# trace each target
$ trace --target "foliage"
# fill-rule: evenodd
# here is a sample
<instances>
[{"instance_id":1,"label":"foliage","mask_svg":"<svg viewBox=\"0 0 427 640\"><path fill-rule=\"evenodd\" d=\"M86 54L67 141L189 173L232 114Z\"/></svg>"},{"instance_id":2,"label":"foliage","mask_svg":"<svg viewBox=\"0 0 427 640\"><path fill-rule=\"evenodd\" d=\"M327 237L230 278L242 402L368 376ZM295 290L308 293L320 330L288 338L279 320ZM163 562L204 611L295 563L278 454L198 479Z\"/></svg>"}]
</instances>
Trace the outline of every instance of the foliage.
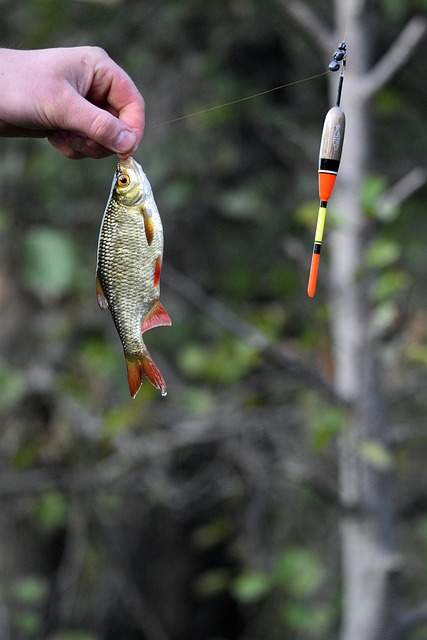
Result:
<instances>
[{"instance_id":1,"label":"foliage","mask_svg":"<svg viewBox=\"0 0 427 640\"><path fill-rule=\"evenodd\" d=\"M171 269L162 275L162 300L173 320L173 327L150 331L146 341L169 384L166 401L146 382L135 402L128 397L124 358L109 316L98 309L94 291L94 270L98 230L116 160L69 162L42 141L2 140L0 235L0 411L2 422L0 490L2 517L0 524L0 629L9 624L12 639L80 640L154 638L207 640L230 638L335 640L340 606L335 447L346 426L346 412L324 396L310 374L332 375L328 296L321 286L314 305L304 294L316 212L316 165L320 130L328 104L327 87L322 77L217 109L209 108L321 73L327 64L272 0L155 1L125 0L2 2L3 46L44 47L92 43L105 47L143 89L147 107L147 131L137 154L152 183L165 228L165 262L179 272L186 286L180 289ZM373 173L367 178L361 198L374 231L367 241L364 259L387 378L387 400L394 411L388 434L397 443L392 455L382 442L366 440L358 452L374 470L398 470L403 495L417 497L424 483L425 431L425 384L427 360L425 239L427 234L424 191L398 207L380 208L389 187L414 163L424 164L426 138L424 106L426 99L421 55L374 102ZM400 528L408 570L405 585L408 601L416 601L425 587L426 527L424 511L407 509L416 526ZM411 13L426 4L383 0L371 11L380 49ZM324 17L332 16L332 5L313 2L309 4ZM306 368L290 370L294 358ZM331 212L330 221L339 225L339 213ZM259 349L259 332L269 347ZM324 267L329 263L325 236ZM168 122L207 109L203 114Z\"/></svg>"}]
</instances>

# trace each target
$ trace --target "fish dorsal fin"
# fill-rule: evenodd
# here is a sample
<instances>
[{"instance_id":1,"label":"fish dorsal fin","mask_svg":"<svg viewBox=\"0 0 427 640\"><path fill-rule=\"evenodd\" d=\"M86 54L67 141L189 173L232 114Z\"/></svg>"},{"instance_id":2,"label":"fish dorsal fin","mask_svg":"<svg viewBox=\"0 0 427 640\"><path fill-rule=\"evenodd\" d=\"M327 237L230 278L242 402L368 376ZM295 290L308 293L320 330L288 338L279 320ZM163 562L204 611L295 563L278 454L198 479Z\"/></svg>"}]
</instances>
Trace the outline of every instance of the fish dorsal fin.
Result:
<instances>
[{"instance_id":1,"label":"fish dorsal fin","mask_svg":"<svg viewBox=\"0 0 427 640\"><path fill-rule=\"evenodd\" d=\"M96 292L98 304L101 310L102 309L107 309L108 307L108 302L103 290L102 286L98 277L96 279Z\"/></svg>"},{"instance_id":2,"label":"fish dorsal fin","mask_svg":"<svg viewBox=\"0 0 427 640\"><path fill-rule=\"evenodd\" d=\"M158 299L153 304L148 313L142 322L141 331L142 334L148 330L158 326L170 326L172 322L168 314L163 306Z\"/></svg>"}]
</instances>

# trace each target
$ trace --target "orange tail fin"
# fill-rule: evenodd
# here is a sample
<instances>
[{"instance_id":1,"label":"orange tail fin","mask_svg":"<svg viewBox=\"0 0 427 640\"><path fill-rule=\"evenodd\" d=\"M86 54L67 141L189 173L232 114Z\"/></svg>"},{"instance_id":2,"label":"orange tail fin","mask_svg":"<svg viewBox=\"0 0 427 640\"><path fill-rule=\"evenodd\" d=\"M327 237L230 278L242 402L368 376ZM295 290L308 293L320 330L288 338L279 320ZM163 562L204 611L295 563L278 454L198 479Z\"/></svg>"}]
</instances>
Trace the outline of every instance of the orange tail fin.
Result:
<instances>
[{"instance_id":1,"label":"orange tail fin","mask_svg":"<svg viewBox=\"0 0 427 640\"><path fill-rule=\"evenodd\" d=\"M142 384L144 375L145 375L152 385L161 391L162 396L167 396L167 391L166 384L159 370L147 352L134 359L125 355L127 367L129 389L132 397L134 399Z\"/></svg>"}]
</instances>

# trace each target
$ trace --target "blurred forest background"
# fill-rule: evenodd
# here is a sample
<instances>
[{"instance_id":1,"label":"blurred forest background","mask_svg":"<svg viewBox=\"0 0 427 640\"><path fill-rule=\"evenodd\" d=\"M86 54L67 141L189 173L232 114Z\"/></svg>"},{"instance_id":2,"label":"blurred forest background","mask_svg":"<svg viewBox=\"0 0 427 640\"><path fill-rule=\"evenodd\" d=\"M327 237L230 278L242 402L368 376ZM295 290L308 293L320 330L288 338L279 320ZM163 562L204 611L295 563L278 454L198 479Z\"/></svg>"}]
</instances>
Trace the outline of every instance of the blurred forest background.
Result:
<instances>
[{"instance_id":1,"label":"blurred forest background","mask_svg":"<svg viewBox=\"0 0 427 640\"><path fill-rule=\"evenodd\" d=\"M71 162L40 140L0 140L0 640L343 640L418 639L427 638L427 440L426 417L427 349L426 84L425 0L318 1L270 0L1 0L2 47L29 48L91 44L101 46L134 77L146 100L147 130L136 156L150 179L164 225L166 247L161 297L174 326L150 331L146 341L169 386L166 400L146 382L134 402L129 397L122 349L109 315L98 310L94 279L98 231L115 167L115 160ZM347 24L349 58L342 102L350 131L335 192L329 204L319 286L314 301L307 297L306 286L317 211L317 158L322 125L338 80L331 74L300 82L325 70ZM357 330L363 325L363 363L350 358L361 385L349 393L338 360L355 335L350 325L342 325L336 284L340 279L338 239L354 206L361 214L359 227L348 227L358 241L358 261L342 296L355 293ZM368 159L360 170L351 127L363 93ZM364 95L364 71L392 50L394 71ZM161 123L288 83L287 88L180 121ZM358 496L350 495L360 479L363 485Z\"/></svg>"}]
</instances>

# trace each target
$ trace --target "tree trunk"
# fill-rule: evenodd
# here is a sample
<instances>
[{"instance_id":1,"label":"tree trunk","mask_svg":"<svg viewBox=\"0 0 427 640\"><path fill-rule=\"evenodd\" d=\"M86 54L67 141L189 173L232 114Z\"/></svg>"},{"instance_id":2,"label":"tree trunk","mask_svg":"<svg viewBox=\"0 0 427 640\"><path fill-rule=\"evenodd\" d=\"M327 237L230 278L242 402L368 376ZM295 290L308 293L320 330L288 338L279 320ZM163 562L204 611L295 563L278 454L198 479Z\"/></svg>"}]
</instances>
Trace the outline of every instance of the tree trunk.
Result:
<instances>
[{"instance_id":1,"label":"tree trunk","mask_svg":"<svg viewBox=\"0 0 427 640\"><path fill-rule=\"evenodd\" d=\"M364 182L369 166L370 123L369 97L360 89L368 73L367 53L368 49L366 17L363 0L335 0L337 35L346 33L349 52L349 60L344 85L342 105L347 117L343 158L330 209L337 214L337 222L328 238L330 248L331 330L334 353L336 391L348 404L348 424L339 442L339 462L340 494L343 511L341 523L343 604L341 640L392 640L397 635L397 621L393 610L392 577L398 566L394 540L393 483L386 450L384 405L381 392L381 374L373 332L364 254L370 234L369 222L364 213L361 197ZM370 447L384 455L381 462L368 455ZM337 79L331 77L332 95L336 87Z\"/></svg>"},{"instance_id":2,"label":"tree trunk","mask_svg":"<svg viewBox=\"0 0 427 640\"><path fill-rule=\"evenodd\" d=\"M372 230L363 209L362 196L364 181L369 172L371 135L369 105L373 95L402 67L426 32L426 23L420 16L411 19L384 56L371 67L369 57L370 44L368 6L367 0L334 0L335 33L331 34L330 29L303 0L278 0L280 5L310 36L325 56L332 55L334 46L344 39L348 48L348 59L341 104L346 114L346 129L343 154L340 170L328 209L329 221L325 241L330 258L331 328L334 356L334 383L336 395L348 406L347 426L339 442L339 460L340 496L343 512L341 521L343 610L342 615L341 640L394 640L399 634L398 612L395 606L395 575L399 570L400 562L395 546L393 475L390 453L387 448L385 411L381 388L382 372L373 330L372 313L364 255ZM338 77L330 73L331 107L335 102Z\"/></svg>"}]
</instances>

